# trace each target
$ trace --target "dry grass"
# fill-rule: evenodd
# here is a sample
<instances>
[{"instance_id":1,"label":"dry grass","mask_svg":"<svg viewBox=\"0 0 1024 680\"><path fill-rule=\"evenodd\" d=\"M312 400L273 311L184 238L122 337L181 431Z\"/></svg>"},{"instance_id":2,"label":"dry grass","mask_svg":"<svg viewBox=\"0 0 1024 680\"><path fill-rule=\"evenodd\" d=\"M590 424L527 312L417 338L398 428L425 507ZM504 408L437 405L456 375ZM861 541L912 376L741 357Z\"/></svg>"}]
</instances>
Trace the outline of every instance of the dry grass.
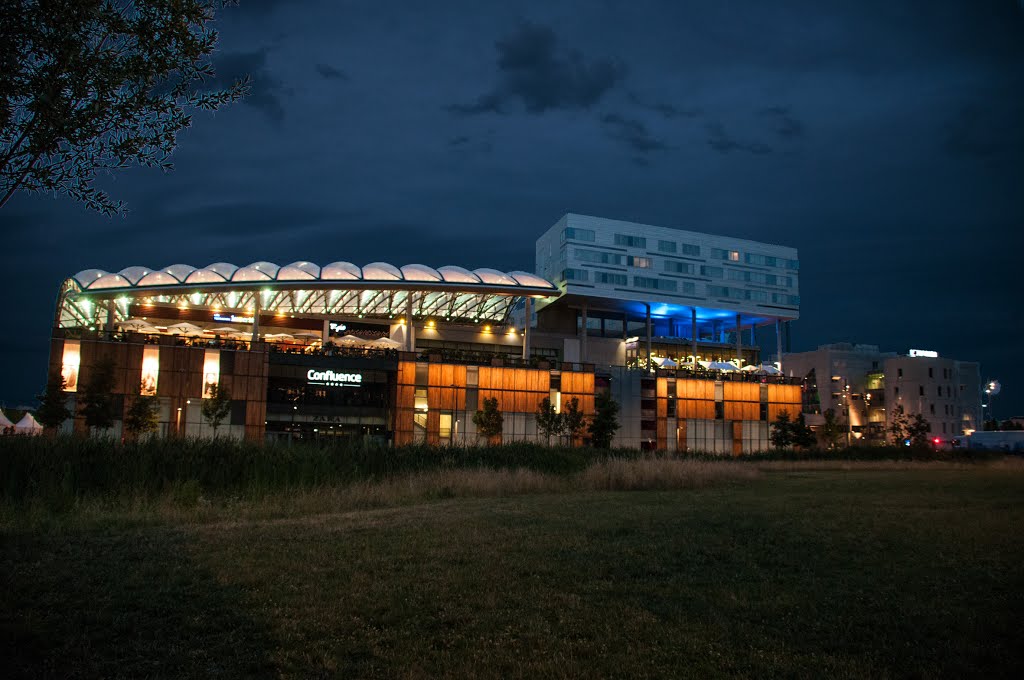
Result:
<instances>
[{"instance_id":1,"label":"dry grass","mask_svg":"<svg viewBox=\"0 0 1024 680\"><path fill-rule=\"evenodd\" d=\"M1016 457L1005 457L974 462L934 460L929 461L915 460L879 460L875 461L837 460L815 460L795 461L789 460L761 461L751 464L762 471L793 472L806 471L961 471L985 469L1009 472L1024 472L1024 459Z\"/></svg>"},{"instance_id":2,"label":"dry grass","mask_svg":"<svg viewBox=\"0 0 1024 680\"><path fill-rule=\"evenodd\" d=\"M172 523L201 524L234 520L245 521L336 514L361 510L396 507L444 499L494 497L598 491L678 490L702 488L717 484L749 481L761 475L756 466L728 460L675 459L653 455L638 459L612 458L592 464L581 472L573 474L544 473L526 469L450 468L404 474L393 477L267 493L255 498L203 495L197 487L192 487L192 493L172 492L155 498L139 495L123 498L79 498L64 516L55 516L42 505L0 512L0 529L18 526Z\"/></svg>"},{"instance_id":3,"label":"dry grass","mask_svg":"<svg viewBox=\"0 0 1024 680\"><path fill-rule=\"evenodd\" d=\"M759 470L754 466L729 460L716 461L689 459L676 459L652 456L647 458L633 460L623 459L610 459L593 464L579 475L578 480L581 487L587 490L633 491L701 488L715 484L753 480L759 476Z\"/></svg>"},{"instance_id":4,"label":"dry grass","mask_svg":"<svg viewBox=\"0 0 1024 680\"><path fill-rule=\"evenodd\" d=\"M561 494L597 491L685 490L752 481L766 473L852 471L962 472L987 469L1011 474L1024 472L1024 459L1004 458L976 462L948 461L852 461L848 460L748 461L729 459L678 459L655 454L641 458L612 458L599 461L574 474L546 473L528 469L446 468L350 482L326 484L312 488L269 491L253 498L204 493L197 485L158 496L137 495L111 498L79 497L65 512L57 513L39 502L26 507L0 506L0 530L40 527L68 527L96 525L205 524L232 521L242 522L342 514L362 510L399 507L452 498L495 498L536 494Z\"/></svg>"}]
</instances>

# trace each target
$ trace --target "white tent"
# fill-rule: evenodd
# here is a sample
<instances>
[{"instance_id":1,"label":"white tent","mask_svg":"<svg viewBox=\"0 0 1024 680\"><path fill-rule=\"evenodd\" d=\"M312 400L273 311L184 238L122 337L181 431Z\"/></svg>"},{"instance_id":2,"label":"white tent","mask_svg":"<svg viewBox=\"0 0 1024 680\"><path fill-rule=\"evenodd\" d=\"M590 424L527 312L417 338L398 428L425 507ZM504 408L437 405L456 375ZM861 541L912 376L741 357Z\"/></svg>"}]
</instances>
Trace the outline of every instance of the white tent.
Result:
<instances>
[{"instance_id":1,"label":"white tent","mask_svg":"<svg viewBox=\"0 0 1024 680\"><path fill-rule=\"evenodd\" d=\"M15 425L15 430L17 434L37 435L43 433L43 428L35 419L31 413L26 413L22 419Z\"/></svg>"},{"instance_id":2,"label":"white tent","mask_svg":"<svg viewBox=\"0 0 1024 680\"><path fill-rule=\"evenodd\" d=\"M0 409L0 427L4 427L4 428L13 426L14 424Z\"/></svg>"}]
</instances>

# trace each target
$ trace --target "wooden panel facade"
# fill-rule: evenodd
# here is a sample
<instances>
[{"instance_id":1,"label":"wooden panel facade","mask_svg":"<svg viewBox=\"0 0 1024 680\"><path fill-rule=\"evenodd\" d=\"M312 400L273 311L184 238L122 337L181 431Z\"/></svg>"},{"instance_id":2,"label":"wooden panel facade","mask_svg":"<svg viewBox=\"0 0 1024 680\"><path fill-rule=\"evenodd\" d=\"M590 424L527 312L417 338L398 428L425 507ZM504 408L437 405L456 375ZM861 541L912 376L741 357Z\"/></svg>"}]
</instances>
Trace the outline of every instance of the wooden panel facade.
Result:
<instances>
[{"instance_id":1,"label":"wooden panel facade","mask_svg":"<svg viewBox=\"0 0 1024 680\"><path fill-rule=\"evenodd\" d=\"M245 435L247 439L262 441L265 431L267 382L269 355L265 346L259 344L251 351L232 351L233 361L221 359L220 386L230 391L232 399L246 402ZM142 363L146 345L140 342L114 342L86 338L80 340L79 384L86 384L94 375L98 363L106 358L112 359L114 366L114 395L121 397L123 403L122 420L136 398L141 395ZM206 348L172 345L174 338L168 337L166 343L159 345L159 364L156 397L168 405L171 413L176 413L189 399L202 399L203 367ZM59 373L64 340L55 338L51 343L50 371ZM74 431L84 433L86 429L84 418L76 414L74 421ZM168 434L176 434L177 419L173 419L168 425Z\"/></svg>"},{"instance_id":2,"label":"wooden panel facade","mask_svg":"<svg viewBox=\"0 0 1024 680\"><path fill-rule=\"evenodd\" d=\"M743 421L762 421L762 405L766 408L767 421L772 421L783 409L793 416L800 412L802 405L801 389L799 385L762 384L758 382L721 381L722 420L732 423L732 451L738 455L742 450ZM657 446L662 449L668 448L668 419L672 414L677 420L677 450L686 450L686 420L716 420L716 382L711 380L675 379L675 413L670 414L668 406L671 396L671 384L668 378L659 377L656 384L657 406Z\"/></svg>"}]
</instances>

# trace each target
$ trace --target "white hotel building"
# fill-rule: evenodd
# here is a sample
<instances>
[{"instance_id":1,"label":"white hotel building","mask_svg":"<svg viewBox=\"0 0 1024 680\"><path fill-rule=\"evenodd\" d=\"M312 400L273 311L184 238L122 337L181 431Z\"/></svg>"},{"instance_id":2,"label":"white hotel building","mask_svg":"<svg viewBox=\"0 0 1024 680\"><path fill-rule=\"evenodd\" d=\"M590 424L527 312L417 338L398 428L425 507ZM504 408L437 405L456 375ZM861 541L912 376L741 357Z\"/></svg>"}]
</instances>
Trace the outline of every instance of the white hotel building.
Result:
<instances>
[{"instance_id":1,"label":"white hotel building","mask_svg":"<svg viewBox=\"0 0 1024 680\"><path fill-rule=\"evenodd\" d=\"M681 362L740 359L740 364L760 360L752 329L766 325L776 327L776 356L782 353L783 325L799 317L798 253L795 248L723 236L567 213L536 241L536 273L555 283L564 293L548 314L539 314L538 331L574 332L580 337L579 359L612 365L651 354L670 356ZM604 356L599 338L638 338L629 348L633 356L619 357Z\"/></svg>"}]
</instances>

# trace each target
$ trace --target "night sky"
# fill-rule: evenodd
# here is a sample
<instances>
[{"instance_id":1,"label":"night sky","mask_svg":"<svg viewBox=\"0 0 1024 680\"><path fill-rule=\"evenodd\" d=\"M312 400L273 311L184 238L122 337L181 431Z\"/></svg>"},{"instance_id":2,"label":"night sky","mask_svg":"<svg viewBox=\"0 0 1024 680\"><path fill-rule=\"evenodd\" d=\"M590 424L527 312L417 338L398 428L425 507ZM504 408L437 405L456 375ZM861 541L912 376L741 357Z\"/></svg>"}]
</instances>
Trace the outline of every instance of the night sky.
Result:
<instances>
[{"instance_id":1,"label":"night sky","mask_svg":"<svg viewBox=\"0 0 1024 680\"><path fill-rule=\"evenodd\" d=\"M0 322L1 401L26 404L43 386L55 295L61 280L82 269L189 264L351 260L532 270L534 239L564 213L574 212L766 241L800 249L801 319L793 325L793 351L837 341L869 343L903 353L912 346L982 363L982 377L1002 380L996 416L1024 415L1024 357L1021 272L1024 258L1024 11L1017 0L678 1L486 3L458 2L246 1L223 14L216 66L223 81L250 72L255 87L246 102L195 117L193 128L180 135L173 174L132 167L100 182L131 209L125 218L104 218L62 197L21 195L0 212L4 246L1 263L8 307Z\"/></svg>"}]
</instances>

